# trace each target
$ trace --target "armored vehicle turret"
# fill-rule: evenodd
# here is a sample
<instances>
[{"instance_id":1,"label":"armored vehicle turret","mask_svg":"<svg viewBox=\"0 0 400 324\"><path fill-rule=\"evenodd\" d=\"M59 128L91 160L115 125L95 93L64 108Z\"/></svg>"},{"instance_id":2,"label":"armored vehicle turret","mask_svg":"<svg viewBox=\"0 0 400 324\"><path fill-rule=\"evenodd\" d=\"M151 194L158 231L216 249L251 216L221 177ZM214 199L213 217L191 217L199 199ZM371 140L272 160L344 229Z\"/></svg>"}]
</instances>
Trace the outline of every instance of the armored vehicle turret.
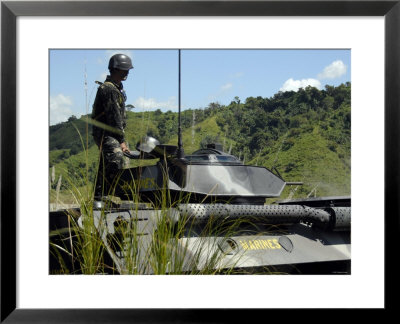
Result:
<instances>
[{"instance_id":1,"label":"armored vehicle turret","mask_svg":"<svg viewBox=\"0 0 400 324\"><path fill-rule=\"evenodd\" d=\"M194 270L201 271L203 267L208 267L209 256L218 254L218 261L212 267L243 273L264 272L271 269L293 273L350 273L350 234L351 216L350 197L326 197L296 200L282 200L272 204L267 203L270 198L279 198L285 186L291 184L265 167L245 165L236 157L226 153L216 144L211 144L188 155L177 157L178 146L162 145L154 138L146 137L137 146L137 150L125 155L133 159L156 159L154 165L130 168L123 170L113 195L121 200L119 204L109 200L95 201L92 215L95 226L103 242L110 262L118 274L130 273L129 248L124 247L127 234L120 234L121 224L133 232L136 241L133 245L137 252L134 258L143 270L141 273L158 273L145 257L156 243L161 218L170 226L169 239L174 253L182 256L180 271L189 274ZM50 214L50 230L58 229L67 223L61 212ZM177 271L166 268L165 273ZM232 223L236 224L234 230L230 227ZM214 231L213 226L219 230Z\"/></svg>"}]
</instances>

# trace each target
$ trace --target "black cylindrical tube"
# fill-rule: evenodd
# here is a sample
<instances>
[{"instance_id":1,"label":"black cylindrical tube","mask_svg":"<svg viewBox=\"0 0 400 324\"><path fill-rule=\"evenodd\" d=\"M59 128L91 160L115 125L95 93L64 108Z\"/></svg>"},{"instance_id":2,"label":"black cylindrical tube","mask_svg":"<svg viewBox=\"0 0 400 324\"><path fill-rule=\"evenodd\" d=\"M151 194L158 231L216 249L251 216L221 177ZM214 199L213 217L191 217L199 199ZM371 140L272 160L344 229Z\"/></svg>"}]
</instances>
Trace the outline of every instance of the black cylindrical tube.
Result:
<instances>
[{"instance_id":1,"label":"black cylindrical tube","mask_svg":"<svg viewBox=\"0 0 400 324\"><path fill-rule=\"evenodd\" d=\"M196 220L197 221L207 221L210 217L219 218L232 218L251 217L262 220L271 224L290 224L297 223L301 221L313 223L326 228L330 223L331 217L330 213L324 210L300 205L241 205L219 204L183 204L178 207L180 214Z\"/></svg>"},{"instance_id":2,"label":"black cylindrical tube","mask_svg":"<svg viewBox=\"0 0 400 324\"><path fill-rule=\"evenodd\" d=\"M351 207L332 207L324 209L331 215L331 218L329 228L330 229L334 231L342 231L349 230L351 226Z\"/></svg>"}]
</instances>

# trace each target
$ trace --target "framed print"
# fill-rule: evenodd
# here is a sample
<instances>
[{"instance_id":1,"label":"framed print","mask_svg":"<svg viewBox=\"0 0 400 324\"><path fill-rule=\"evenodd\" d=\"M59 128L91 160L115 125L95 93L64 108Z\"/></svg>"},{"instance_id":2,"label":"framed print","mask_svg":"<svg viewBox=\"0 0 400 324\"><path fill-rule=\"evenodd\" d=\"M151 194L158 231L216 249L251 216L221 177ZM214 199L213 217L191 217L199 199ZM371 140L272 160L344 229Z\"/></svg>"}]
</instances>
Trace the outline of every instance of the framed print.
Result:
<instances>
[{"instance_id":1,"label":"framed print","mask_svg":"<svg viewBox=\"0 0 400 324\"><path fill-rule=\"evenodd\" d=\"M265 316L268 309L329 308L393 308L394 302L390 297L398 280L389 263L396 254L394 238L399 234L398 172L399 158L399 111L400 1L167 1L82 2L78 1L3 1L1 5L1 189L1 321L7 323L41 322L68 323L103 322L218 322L235 321L238 314L244 312L245 316ZM49 67L50 49L65 50L75 49L132 48L145 49L253 49L262 48L285 49L351 49L352 83L352 105L359 107L351 113L356 132L352 136L352 194L355 198L354 241L354 266L350 276L311 276L299 278L294 276L199 276L194 280L188 276L55 276L43 272L42 246L48 244L42 233L49 229L42 210L48 206L39 188L48 188L48 148L49 112L42 107L49 107ZM317 299L325 290L329 303L318 303ZM368 278L372 278L366 292L362 292Z\"/></svg>"}]
</instances>

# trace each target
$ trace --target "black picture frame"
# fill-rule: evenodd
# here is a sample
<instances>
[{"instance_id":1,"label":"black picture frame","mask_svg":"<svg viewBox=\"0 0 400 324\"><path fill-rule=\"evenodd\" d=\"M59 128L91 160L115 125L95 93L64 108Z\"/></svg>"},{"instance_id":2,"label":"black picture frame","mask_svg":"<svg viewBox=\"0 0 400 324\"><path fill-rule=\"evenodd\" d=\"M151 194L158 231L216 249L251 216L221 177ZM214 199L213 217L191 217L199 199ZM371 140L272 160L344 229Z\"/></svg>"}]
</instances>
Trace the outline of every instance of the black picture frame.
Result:
<instances>
[{"instance_id":1,"label":"black picture frame","mask_svg":"<svg viewBox=\"0 0 400 324\"><path fill-rule=\"evenodd\" d=\"M126 2L98 1L2 1L1 6L1 169L1 232L0 249L1 293L0 297L1 307L1 323L122 323L133 322L137 323L160 322L165 323L236 322L246 310L234 309L215 309L206 311L195 309L17 309L16 274L16 147L16 53L16 20L18 16L385 16L385 26L385 162L384 185L385 191L385 309L389 310L395 308L395 298L391 299L399 280L391 264L398 255L394 239L399 235L399 224L400 196L398 187L399 179L399 161L400 149L399 145L400 71L400 0L390 1L320 1L273 1L269 0L251 1L130 1ZM251 318L267 315L260 310L252 310ZM366 203L370 202L370 197L366 197ZM371 259L371 267L373 272L373 259Z\"/></svg>"}]
</instances>

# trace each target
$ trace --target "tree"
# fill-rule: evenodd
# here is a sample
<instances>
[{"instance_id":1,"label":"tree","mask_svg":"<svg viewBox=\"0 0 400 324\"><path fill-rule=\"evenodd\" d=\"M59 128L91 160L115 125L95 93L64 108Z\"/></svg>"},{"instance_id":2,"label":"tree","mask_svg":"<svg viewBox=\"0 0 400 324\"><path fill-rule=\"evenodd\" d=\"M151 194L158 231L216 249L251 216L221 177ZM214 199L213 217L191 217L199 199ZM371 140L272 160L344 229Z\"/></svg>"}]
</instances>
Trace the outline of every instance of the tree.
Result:
<instances>
[{"instance_id":1,"label":"tree","mask_svg":"<svg viewBox=\"0 0 400 324\"><path fill-rule=\"evenodd\" d=\"M213 102L208 105L208 109L213 110L217 110L222 107L218 102Z\"/></svg>"},{"instance_id":2,"label":"tree","mask_svg":"<svg viewBox=\"0 0 400 324\"><path fill-rule=\"evenodd\" d=\"M328 95L322 100L322 107L326 110L332 109L334 105L334 100L335 102L334 98Z\"/></svg>"}]
</instances>

